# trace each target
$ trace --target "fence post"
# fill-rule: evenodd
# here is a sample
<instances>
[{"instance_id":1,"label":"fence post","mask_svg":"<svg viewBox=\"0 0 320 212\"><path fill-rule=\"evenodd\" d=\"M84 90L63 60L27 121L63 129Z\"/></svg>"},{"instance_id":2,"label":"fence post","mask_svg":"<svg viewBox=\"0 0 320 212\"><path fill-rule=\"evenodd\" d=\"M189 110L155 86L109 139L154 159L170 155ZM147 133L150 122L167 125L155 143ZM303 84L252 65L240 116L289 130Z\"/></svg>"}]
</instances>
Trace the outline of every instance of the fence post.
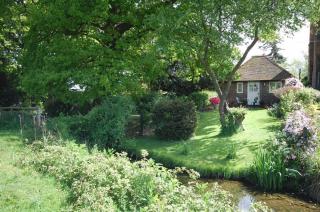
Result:
<instances>
[{"instance_id":1,"label":"fence post","mask_svg":"<svg viewBox=\"0 0 320 212\"><path fill-rule=\"evenodd\" d=\"M17 115L19 116L20 130L21 139L23 139L23 129L22 122L22 118L21 114Z\"/></svg>"}]
</instances>

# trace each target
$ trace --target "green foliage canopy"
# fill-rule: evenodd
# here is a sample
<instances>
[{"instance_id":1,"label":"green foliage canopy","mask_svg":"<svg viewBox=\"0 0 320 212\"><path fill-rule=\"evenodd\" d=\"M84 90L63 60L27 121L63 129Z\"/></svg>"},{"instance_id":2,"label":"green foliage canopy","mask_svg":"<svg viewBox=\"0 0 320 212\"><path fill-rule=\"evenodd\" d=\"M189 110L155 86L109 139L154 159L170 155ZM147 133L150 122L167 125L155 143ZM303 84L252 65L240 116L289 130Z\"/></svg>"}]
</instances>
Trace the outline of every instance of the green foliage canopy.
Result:
<instances>
[{"instance_id":1,"label":"green foliage canopy","mask_svg":"<svg viewBox=\"0 0 320 212\"><path fill-rule=\"evenodd\" d=\"M0 69L0 106L9 106L13 104L18 103L21 99L22 95L20 91L19 81L22 69L21 65L19 60L23 50L24 40L23 42L24 35L28 29L25 22L26 20L25 1L14 1L4 0L0 2Z\"/></svg>"},{"instance_id":2,"label":"green foliage canopy","mask_svg":"<svg viewBox=\"0 0 320 212\"><path fill-rule=\"evenodd\" d=\"M150 18L151 25L156 26L158 37L155 42L156 46L155 51L165 58L168 55L181 61L185 61L197 64L200 70L210 76L213 80L214 87L221 100L219 108L220 116L222 127L226 125L225 115L227 106L227 98L231 85L232 80L236 78L237 71L250 51L259 40L272 40L281 29L288 31L293 31L300 27L306 17L309 1L296 1L286 0L282 1L258 0L228 0L224 1L216 0L186 0L184 1L176 1L172 7L161 8L159 13ZM242 45L248 46L242 54L238 48Z\"/></svg>"},{"instance_id":3,"label":"green foliage canopy","mask_svg":"<svg viewBox=\"0 0 320 212\"><path fill-rule=\"evenodd\" d=\"M158 66L154 63L155 55L147 54L152 28L147 28L144 22L147 15L155 11L157 4L152 4L127 0L97 0L93 1L77 0L67 0L50 1L40 0L30 6L28 10L30 14L29 22L30 30L26 39L26 51L24 57L24 63L25 71L23 79L23 86L29 93L37 98L52 96L65 102L73 102L86 101L117 93L123 93L141 88L141 84L147 81L157 73L153 70Z\"/></svg>"}]
</instances>

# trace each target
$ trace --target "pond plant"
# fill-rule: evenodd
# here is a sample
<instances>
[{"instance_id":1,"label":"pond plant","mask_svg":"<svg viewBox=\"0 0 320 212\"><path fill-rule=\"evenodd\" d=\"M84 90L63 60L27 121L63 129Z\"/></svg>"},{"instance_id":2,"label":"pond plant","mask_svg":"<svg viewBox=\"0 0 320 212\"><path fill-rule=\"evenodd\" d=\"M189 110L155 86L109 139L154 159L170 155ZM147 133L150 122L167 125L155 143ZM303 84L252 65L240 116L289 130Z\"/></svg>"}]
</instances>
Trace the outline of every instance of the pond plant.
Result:
<instances>
[{"instance_id":1,"label":"pond plant","mask_svg":"<svg viewBox=\"0 0 320 212\"><path fill-rule=\"evenodd\" d=\"M297 189L298 182L305 176L308 175L308 169L307 165L309 160L314 157L318 146L318 142L317 129L314 122L304 110L300 109L289 114L285 122L282 130L277 135L275 140L256 153L256 157L252 167L252 172L255 177L256 182L262 189L275 191L283 189L286 183L295 184L295 189Z\"/></svg>"}]
</instances>

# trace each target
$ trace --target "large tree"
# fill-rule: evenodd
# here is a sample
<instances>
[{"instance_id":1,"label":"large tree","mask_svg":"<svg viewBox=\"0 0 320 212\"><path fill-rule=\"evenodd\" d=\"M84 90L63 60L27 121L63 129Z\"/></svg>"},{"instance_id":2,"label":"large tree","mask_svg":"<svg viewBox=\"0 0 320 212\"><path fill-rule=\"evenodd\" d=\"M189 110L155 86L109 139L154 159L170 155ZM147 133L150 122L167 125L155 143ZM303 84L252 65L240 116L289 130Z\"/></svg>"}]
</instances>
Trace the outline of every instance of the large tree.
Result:
<instances>
[{"instance_id":1,"label":"large tree","mask_svg":"<svg viewBox=\"0 0 320 212\"><path fill-rule=\"evenodd\" d=\"M182 61L186 59L198 65L202 71L209 75L213 80L214 86L221 100L219 107L220 119L223 128L226 124L225 114L228 112L227 99L232 81L237 77L237 71L251 50L259 40L272 40L280 29L284 29L288 31L296 30L301 25L304 20L305 10L307 1L301 1L283 0L279 1L269 0L227 0L223 1L217 0L185 0L183 1L178 1L171 7L162 8L161 12L151 18L151 24L157 26L159 36L155 43L157 44L155 49L159 55L172 55ZM244 52L240 52L238 47L245 43L247 46Z\"/></svg>"},{"instance_id":2,"label":"large tree","mask_svg":"<svg viewBox=\"0 0 320 212\"><path fill-rule=\"evenodd\" d=\"M141 84L149 81L156 73L159 63L155 63L155 55L147 54L152 39L153 27L145 24L146 17L154 13L161 6L171 5L172 1L154 1L110 0L96 0L92 1L82 0L40 0L35 2L28 8L30 29L26 41L26 49L24 57L24 63L23 86L29 94L39 99L44 98L49 98L69 103L86 102L100 98L104 96L132 91L142 88Z\"/></svg>"},{"instance_id":3,"label":"large tree","mask_svg":"<svg viewBox=\"0 0 320 212\"><path fill-rule=\"evenodd\" d=\"M25 25L25 17L26 19L25 9L26 3L21 0L4 0L0 2L0 69L0 106L7 106L20 102L22 94L20 90L20 85L19 81L21 73L22 68L19 62L23 49L23 39L27 28Z\"/></svg>"}]
</instances>

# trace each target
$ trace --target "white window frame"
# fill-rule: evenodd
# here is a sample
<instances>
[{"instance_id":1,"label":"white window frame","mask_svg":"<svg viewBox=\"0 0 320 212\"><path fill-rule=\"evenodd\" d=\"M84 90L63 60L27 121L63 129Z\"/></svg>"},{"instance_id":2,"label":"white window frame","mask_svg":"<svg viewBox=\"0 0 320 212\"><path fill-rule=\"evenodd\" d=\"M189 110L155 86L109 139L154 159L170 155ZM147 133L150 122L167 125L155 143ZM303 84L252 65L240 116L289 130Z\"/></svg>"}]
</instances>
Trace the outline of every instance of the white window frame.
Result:
<instances>
[{"instance_id":1,"label":"white window frame","mask_svg":"<svg viewBox=\"0 0 320 212\"><path fill-rule=\"evenodd\" d=\"M237 82L236 86L236 90L238 94L241 93L243 93L243 82ZM241 85L241 91L239 91L239 85Z\"/></svg>"},{"instance_id":2,"label":"white window frame","mask_svg":"<svg viewBox=\"0 0 320 212\"><path fill-rule=\"evenodd\" d=\"M272 93L276 90L282 87L283 85L281 81L270 81L269 84L269 93ZM275 85L272 85L273 84Z\"/></svg>"}]
</instances>

